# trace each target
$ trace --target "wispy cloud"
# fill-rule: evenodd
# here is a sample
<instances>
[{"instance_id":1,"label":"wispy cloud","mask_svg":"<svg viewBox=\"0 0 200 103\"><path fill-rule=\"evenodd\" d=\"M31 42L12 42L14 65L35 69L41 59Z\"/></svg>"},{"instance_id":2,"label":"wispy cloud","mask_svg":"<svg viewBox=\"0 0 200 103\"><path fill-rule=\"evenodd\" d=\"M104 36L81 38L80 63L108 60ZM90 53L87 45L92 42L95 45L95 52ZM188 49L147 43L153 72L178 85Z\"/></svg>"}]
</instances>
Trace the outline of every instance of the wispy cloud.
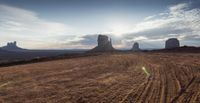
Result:
<instances>
[{"instance_id":1,"label":"wispy cloud","mask_svg":"<svg viewBox=\"0 0 200 103\"><path fill-rule=\"evenodd\" d=\"M192 45L199 46L200 41L200 9L198 8L191 8L191 5L187 3L183 3L175 5L169 6L165 12L161 12L161 13L146 17L144 20L132 27L133 28L126 31L130 33L121 34L124 35L119 38L117 38L113 37L114 42L113 43L115 47L122 48L131 48L132 43L137 41L138 42L143 46L140 47L147 48L160 48L164 47L164 43L166 39L173 37L174 37L178 38L181 42L182 45ZM86 42L89 40L84 38L80 41L82 42Z\"/></svg>"},{"instance_id":2,"label":"wispy cloud","mask_svg":"<svg viewBox=\"0 0 200 103\"><path fill-rule=\"evenodd\" d=\"M176 4L178 5L169 6L169 7L166 11L166 12L161 13L151 16L147 17L143 22L137 24L132 32L132 33L127 34L125 38L130 40L144 42L150 42L163 40L160 42L164 42L167 38L173 37L176 37L182 41L183 41L183 44L182 45L194 45L192 44L184 44L187 41L192 41L197 39L200 38L200 9L198 8L191 8L191 5L187 3ZM139 37L145 37L145 39L141 40L136 38L141 38ZM155 45L157 44L155 43L154 43Z\"/></svg>"},{"instance_id":3,"label":"wispy cloud","mask_svg":"<svg viewBox=\"0 0 200 103\"><path fill-rule=\"evenodd\" d=\"M110 23L112 28L108 28L106 32L111 34L108 36L112 37L113 43L115 47L120 48L131 48L132 44L136 41L140 43L142 48L147 48L164 47L164 41L171 37L176 37L181 40L181 45L194 45L199 46L200 40L200 8L192 8L190 4L186 3L182 3L175 5L169 6L165 11L157 14L151 15L147 17L142 21L136 24L131 24L123 23L117 24L117 22L113 23ZM97 34L81 34L79 31L79 35L74 34L79 30L75 30L74 27L69 26L63 23L55 22L41 18L40 15L32 11L6 5L0 5L0 37L1 35L0 41L5 43L5 42L14 40L21 41L21 44L23 44L23 47L34 48L91 48L95 46L96 42ZM116 27L118 29L112 29ZM113 33L118 33L119 35Z\"/></svg>"},{"instance_id":4,"label":"wispy cloud","mask_svg":"<svg viewBox=\"0 0 200 103\"><path fill-rule=\"evenodd\" d=\"M40 18L38 14L32 11L27 10L15 7L4 5L0 5L0 27L1 43L2 41L4 42L16 40L20 42L24 45L22 46L29 47L33 48L44 47L40 45L50 44L48 45L50 45L56 42L58 42L57 41L53 39L55 36L65 35L69 35L70 33L71 28L68 26L64 24L47 20Z\"/></svg>"}]
</instances>

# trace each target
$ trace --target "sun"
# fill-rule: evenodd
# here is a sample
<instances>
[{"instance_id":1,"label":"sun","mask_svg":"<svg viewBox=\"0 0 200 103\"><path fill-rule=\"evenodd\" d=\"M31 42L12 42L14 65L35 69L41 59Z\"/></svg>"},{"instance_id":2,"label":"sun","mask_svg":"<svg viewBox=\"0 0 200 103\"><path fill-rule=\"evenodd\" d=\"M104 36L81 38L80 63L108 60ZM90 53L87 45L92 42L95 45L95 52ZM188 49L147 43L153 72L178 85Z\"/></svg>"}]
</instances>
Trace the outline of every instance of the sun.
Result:
<instances>
[{"instance_id":1,"label":"sun","mask_svg":"<svg viewBox=\"0 0 200 103\"><path fill-rule=\"evenodd\" d=\"M122 36L130 31L130 27L129 26L122 23L119 23L112 25L111 29L111 33L115 36L118 37L122 37Z\"/></svg>"}]
</instances>

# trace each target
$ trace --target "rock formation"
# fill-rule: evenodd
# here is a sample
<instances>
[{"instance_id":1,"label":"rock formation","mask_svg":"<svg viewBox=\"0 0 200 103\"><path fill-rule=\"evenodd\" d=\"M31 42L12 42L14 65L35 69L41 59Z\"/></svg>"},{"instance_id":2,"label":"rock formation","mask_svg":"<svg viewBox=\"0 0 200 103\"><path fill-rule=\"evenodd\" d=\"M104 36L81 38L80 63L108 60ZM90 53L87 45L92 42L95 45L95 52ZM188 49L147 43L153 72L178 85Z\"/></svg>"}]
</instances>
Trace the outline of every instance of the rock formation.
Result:
<instances>
[{"instance_id":1,"label":"rock formation","mask_svg":"<svg viewBox=\"0 0 200 103\"><path fill-rule=\"evenodd\" d=\"M132 51L140 51L139 45L140 44L136 42L133 44Z\"/></svg>"},{"instance_id":2,"label":"rock formation","mask_svg":"<svg viewBox=\"0 0 200 103\"><path fill-rule=\"evenodd\" d=\"M111 39L109 40L108 36L104 35L99 35L98 38L97 43L98 41L98 45L90 51L95 52L101 52L112 51L116 50L112 47L112 44Z\"/></svg>"},{"instance_id":3,"label":"rock formation","mask_svg":"<svg viewBox=\"0 0 200 103\"><path fill-rule=\"evenodd\" d=\"M8 42L6 46L4 46L1 48L2 50L13 51L24 51L26 49L23 49L17 46L17 42L15 41L13 42Z\"/></svg>"},{"instance_id":4,"label":"rock formation","mask_svg":"<svg viewBox=\"0 0 200 103\"><path fill-rule=\"evenodd\" d=\"M12 42L8 42L7 44L7 47L13 48L11 47L17 47L17 45L16 41Z\"/></svg>"},{"instance_id":5,"label":"rock formation","mask_svg":"<svg viewBox=\"0 0 200 103\"><path fill-rule=\"evenodd\" d=\"M172 38L168 39L165 43L165 49L176 48L176 47L180 47L180 44L178 39L176 38Z\"/></svg>"}]
</instances>

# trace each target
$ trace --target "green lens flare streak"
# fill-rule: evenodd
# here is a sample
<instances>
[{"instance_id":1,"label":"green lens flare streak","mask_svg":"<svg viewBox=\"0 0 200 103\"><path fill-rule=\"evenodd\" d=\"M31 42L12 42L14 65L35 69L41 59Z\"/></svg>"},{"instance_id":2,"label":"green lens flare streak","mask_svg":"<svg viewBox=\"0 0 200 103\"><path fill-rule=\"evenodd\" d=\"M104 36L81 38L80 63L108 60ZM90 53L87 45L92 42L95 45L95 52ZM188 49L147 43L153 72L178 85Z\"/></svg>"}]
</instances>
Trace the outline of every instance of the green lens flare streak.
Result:
<instances>
[{"instance_id":1,"label":"green lens flare streak","mask_svg":"<svg viewBox=\"0 0 200 103\"><path fill-rule=\"evenodd\" d=\"M145 73L148 77L150 74L143 65L142 69Z\"/></svg>"},{"instance_id":2,"label":"green lens flare streak","mask_svg":"<svg viewBox=\"0 0 200 103\"><path fill-rule=\"evenodd\" d=\"M12 82L8 82L6 83L5 83L1 85L0 84L0 88L1 88L5 86L6 86Z\"/></svg>"}]
</instances>

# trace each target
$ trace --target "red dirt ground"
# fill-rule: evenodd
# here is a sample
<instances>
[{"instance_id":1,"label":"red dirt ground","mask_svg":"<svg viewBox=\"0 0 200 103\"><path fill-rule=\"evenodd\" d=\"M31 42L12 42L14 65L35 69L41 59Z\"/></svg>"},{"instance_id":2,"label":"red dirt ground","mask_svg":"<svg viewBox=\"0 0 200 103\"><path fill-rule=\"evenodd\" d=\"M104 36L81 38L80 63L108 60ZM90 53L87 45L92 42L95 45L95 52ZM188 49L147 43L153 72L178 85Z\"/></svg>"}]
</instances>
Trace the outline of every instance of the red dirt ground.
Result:
<instances>
[{"instance_id":1,"label":"red dirt ground","mask_svg":"<svg viewBox=\"0 0 200 103\"><path fill-rule=\"evenodd\" d=\"M200 54L184 53L179 54L177 53L126 53L117 53L115 54L104 54L97 56L85 57L59 60L12 66L6 67L0 67L0 102L5 103L55 103L200 103ZM145 73L142 67L145 67L149 75Z\"/></svg>"}]
</instances>

